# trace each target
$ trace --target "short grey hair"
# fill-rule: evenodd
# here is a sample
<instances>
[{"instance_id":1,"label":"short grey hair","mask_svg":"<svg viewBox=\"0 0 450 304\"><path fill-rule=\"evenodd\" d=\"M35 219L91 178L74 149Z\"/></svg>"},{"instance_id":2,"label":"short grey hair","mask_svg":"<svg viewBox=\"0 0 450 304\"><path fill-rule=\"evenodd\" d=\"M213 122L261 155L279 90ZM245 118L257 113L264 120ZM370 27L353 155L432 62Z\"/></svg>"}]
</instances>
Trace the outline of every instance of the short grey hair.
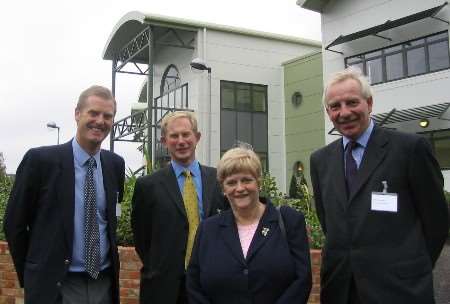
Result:
<instances>
[{"instance_id":1,"label":"short grey hair","mask_svg":"<svg viewBox=\"0 0 450 304\"><path fill-rule=\"evenodd\" d=\"M330 79L328 80L324 89L322 101L326 108L327 106L327 102L326 98L328 91L331 86L344 81L348 79L352 79L356 81L360 84L360 88L361 96L365 99L372 97L373 93L367 77L363 75L363 74L359 68L350 67L343 70L335 73L331 75Z\"/></svg>"}]
</instances>

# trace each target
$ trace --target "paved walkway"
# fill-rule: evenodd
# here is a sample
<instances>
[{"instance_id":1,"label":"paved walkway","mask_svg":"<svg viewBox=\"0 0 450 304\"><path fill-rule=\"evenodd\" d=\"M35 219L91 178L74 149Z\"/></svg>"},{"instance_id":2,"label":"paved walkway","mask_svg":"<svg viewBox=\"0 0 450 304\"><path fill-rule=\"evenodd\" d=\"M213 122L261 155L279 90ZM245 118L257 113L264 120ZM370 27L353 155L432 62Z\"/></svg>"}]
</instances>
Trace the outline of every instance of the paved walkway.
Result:
<instances>
[{"instance_id":1,"label":"paved walkway","mask_svg":"<svg viewBox=\"0 0 450 304\"><path fill-rule=\"evenodd\" d=\"M436 304L450 304L450 240L448 240L444 247L438 260L435 266L433 274L434 278L434 286L435 292Z\"/></svg>"}]
</instances>

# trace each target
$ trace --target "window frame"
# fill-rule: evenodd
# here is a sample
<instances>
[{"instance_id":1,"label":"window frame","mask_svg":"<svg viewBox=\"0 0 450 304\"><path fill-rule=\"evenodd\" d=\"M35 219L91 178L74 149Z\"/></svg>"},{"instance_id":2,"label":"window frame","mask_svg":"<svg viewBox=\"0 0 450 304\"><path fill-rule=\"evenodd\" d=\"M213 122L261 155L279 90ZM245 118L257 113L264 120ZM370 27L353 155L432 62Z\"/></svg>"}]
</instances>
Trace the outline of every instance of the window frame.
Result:
<instances>
[{"instance_id":1,"label":"window frame","mask_svg":"<svg viewBox=\"0 0 450 304\"><path fill-rule=\"evenodd\" d=\"M364 75L368 75L368 62L381 58L381 82L374 83L370 79L371 85L376 85L389 82L418 76L450 69L450 51L448 47L449 45L449 34L447 30L446 30L406 41L385 47L354 55L344 58L345 67L362 64ZM430 45L441 43L442 42L447 42L447 52L449 59L449 65L443 68L434 70L430 70L430 58L429 49ZM408 51L414 50L420 48L424 49L425 63L425 72L412 75L408 75L408 62L407 55ZM402 77L388 80L386 58L400 53L402 56ZM432 39L432 38L443 34L446 33L447 35L437 39ZM400 49L396 50L390 50L391 49L400 46ZM377 52L381 53L373 56L369 55ZM422 43L414 44L422 39Z\"/></svg>"},{"instance_id":2,"label":"window frame","mask_svg":"<svg viewBox=\"0 0 450 304\"><path fill-rule=\"evenodd\" d=\"M249 143L254 148L254 152L260 156L262 155L266 159L265 164L262 164L264 168L269 168L269 161L268 130L269 132L268 123L268 85L253 83L249 83L225 80L220 80L220 119L221 121L220 126L222 129L223 113L226 112L230 112L236 114L236 123L238 113L250 113L250 125L253 126L254 122L254 117L253 113L258 114L264 114L265 116L267 128L266 132L265 141L266 151L258 150L257 151L253 145L255 136L253 127L251 130L251 139ZM237 89L239 85L245 85L249 86L251 103L250 110L237 108ZM254 93L254 88L263 88L265 94L264 107L264 111L258 110L260 111L255 110L255 106ZM231 84L233 89L233 107L231 108L228 107L224 108L223 105L224 101L223 96L223 90L224 84L229 85ZM222 143L223 139L221 135L220 140L220 155L222 156L226 150L222 150ZM235 141L237 140L238 130L237 127L234 135Z\"/></svg>"}]
</instances>

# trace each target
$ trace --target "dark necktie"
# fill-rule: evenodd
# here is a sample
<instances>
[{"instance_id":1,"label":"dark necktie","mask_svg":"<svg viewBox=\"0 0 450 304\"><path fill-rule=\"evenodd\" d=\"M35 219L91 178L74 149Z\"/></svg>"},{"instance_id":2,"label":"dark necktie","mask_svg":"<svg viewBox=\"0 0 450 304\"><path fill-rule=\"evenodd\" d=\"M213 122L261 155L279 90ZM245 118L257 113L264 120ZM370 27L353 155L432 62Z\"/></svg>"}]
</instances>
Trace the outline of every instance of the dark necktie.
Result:
<instances>
[{"instance_id":1,"label":"dark necktie","mask_svg":"<svg viewBox=\"0 0 450 304\"><path fill-rule=\"evenodd\" d=\"M358 170L356 162L352 154L352 151L356 148L357 148L359 144L355 141L351 141L347 143L345 155L346 163L345 171L346 177L347 191L349 195L352 193L355 185L356 179L357 170Z\"/></svg>"},{"instance_id":2,"label":"dark necktie","mask_svg":"<svg viewBox=\"0 0 450 304\"><path fill-rule=\"evenodd\" d=\"M87 272L92 278L97 279L100 267L100 242L99 229L97 219L96 189L93 173L96 166L96 160L92 157L87 160L87 170L84 187L84 200L85 222L85 234L84 238L85 246L84 252L86 273Z\"/></svg>"}]
</instances>

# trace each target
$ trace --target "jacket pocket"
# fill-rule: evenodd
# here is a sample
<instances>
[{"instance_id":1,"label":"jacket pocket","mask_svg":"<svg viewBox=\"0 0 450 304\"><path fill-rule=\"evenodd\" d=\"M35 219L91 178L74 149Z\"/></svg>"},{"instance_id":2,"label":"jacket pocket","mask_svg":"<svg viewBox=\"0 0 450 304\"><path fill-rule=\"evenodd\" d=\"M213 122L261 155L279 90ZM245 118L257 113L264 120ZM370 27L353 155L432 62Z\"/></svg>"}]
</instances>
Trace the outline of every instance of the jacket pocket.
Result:
<instances>
[{"instance_id":1,"label":"jacket pocket","mask_svg":"<svg viewBox=\"0 0 450 304\"><path fill-rule=\"evenodd\" d=\"M431 273L432 269L430 258L426 255L422 255L414 259L407 261L395 264L392 266L392 270L399 278L404 279L418 277L428 273Z\"/></svg>"}]
</instances>

